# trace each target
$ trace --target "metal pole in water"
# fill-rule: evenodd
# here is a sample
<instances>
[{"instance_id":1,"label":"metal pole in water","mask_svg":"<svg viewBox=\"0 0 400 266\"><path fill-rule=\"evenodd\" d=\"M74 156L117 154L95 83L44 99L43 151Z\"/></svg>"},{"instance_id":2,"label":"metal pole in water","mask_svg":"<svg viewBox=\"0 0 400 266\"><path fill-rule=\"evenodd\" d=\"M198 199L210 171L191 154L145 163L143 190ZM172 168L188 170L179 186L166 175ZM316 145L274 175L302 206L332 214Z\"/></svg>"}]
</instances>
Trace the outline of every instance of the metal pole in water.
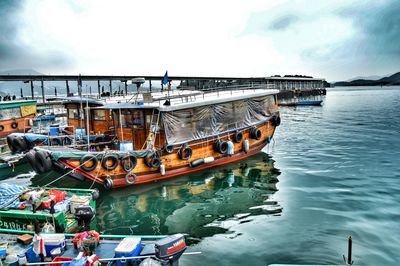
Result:
<instances>
[{"instance_id":1,"label":"metal pole in water","mask_svg":"<svg viewBox=\"0 0 400 266\"><path fill-rule=\"evenodd\" d=\"M100 80L97 80L98 90L98 97L102 96L101 95L100 86Z\"/></svg>"},{"instance_id":2,"label":"metal pole in water","mask_svg":"<svg viewBox=\"0 0 400 266\"><path fill-rule=\"evenodd\" d=\"M34 99L34 91L33 80L31 80L30 83L31 87L31 91L32 99Z\"/></svg>"},{"instance_id":3,"label":"metal pole in water","mask_svg":"<svg viewBox=\"0 0 400 266\"><path fill-rule=\"evenodd\" d=\"M353 237L349 236L348 241L348 253L347 264L350 266L353 264L352 259L352 238Z\"/></svg>"},{"instance_id":4,"label":"metal pole in water","mask_svg":"<svg viewBox=\"0 0 400 266\"><path fill-rule=\"evenodd\" d=\"M41 85L42 95L43 103L45 103L45 96L44 89L44 85L43 76L41 80Z\"/></svg>"},{"instance_id":5,"label":"metal pole in water","mask_svg":"<svg viewBox=\"0 0 400 266\"><path fill-rule=\"evenodd\" d=\"M71 96L70 95L70 91L69 84L68 80L66 80L66 89L67 97Z\"/></svg>"}]
</instances>

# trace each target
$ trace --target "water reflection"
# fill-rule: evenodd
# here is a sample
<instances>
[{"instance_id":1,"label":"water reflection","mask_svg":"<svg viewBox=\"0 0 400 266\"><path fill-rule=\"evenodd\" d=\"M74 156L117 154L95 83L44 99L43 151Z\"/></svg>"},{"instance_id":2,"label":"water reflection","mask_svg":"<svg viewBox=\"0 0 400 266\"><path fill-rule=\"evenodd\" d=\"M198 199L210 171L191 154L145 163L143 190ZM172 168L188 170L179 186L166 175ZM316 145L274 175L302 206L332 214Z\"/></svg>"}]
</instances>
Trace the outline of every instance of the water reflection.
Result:
<instances>
[{"instance_id":1,"label":"water reflection","mask_svg":"<svg viewBox=\"0 0 400 266\"><path fill-rule=\"evenodd\" d=\"M249 221L252 216L264 214L271 215L278 215L283 211L278 203L270 200L270 196L277 191L276 185L280 171L273 167L274 162L265 153L260 153L245 160L235 163L162 182L130 188L114 190L102 195L98 203L96 223L98 228L102 233L117 234L169 234L178 232L186 233L195 238L199 238L229 231L229 222L235 221L239 223Z\"/></svg>"}]
</instances>

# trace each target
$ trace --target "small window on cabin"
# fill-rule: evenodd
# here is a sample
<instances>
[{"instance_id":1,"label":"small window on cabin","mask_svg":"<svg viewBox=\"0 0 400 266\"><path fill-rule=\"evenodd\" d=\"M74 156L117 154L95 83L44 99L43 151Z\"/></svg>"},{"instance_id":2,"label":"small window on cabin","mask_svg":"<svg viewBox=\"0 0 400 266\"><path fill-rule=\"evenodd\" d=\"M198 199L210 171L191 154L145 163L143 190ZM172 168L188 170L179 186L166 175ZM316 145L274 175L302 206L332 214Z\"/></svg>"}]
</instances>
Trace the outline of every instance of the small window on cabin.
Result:
<instances>
[{"instance_id":1,"label":"small window on cabin","mask_svg":"<svg viewBox=\"0 0 400 266\"><path fill-rule=\"evenodd\" d=\"M72 109L68 109L68 118L71 119L79 119L79 113L78 109L74 109L70 108Z\"/></svg>"},{"instance_id":2,"label":"small window on cabin","mask_svg":"<svg viewBox=\"0 0 400 266\"><path fill-rule=\"evenodd\" d=\"M158 115L159 115L158 111L153 112L155 113L150 114L146 114L146 130L151 130L159 133L160 127L161 126L157 125L157 120L159 124L160 124L162 120L161 117L161 113L159 118Z\"/></svg>"},{"instance_id":3,"label":"small window on cabin","mask_svg":"<svg viewBox=\"0 0 400 266\"><path fill-rule=\"evenodd\" d=\"M103 121L106 120L106 111L104 110L94 110L94 120L99 120Z\"/></svg>"},{"instance_id":4,"label":"small window on cabin","mask_svg":"<svg viewBox=\"0 0 400 266\"><path fill-rule=\"evenodd\" d=\"M143 112L141 111L133 111L132 114L132 119L133 127L136 128L143 128L144 122L143 116Z\"/></svg>"},{"instance_id":5,"label":"small window on cabin","mask_svg":"<svg viewBox=\"0 0 400 266\"><path fill-rule=\"evenodd\" d=\"M0 115L0 119L5 120L13 119L16 118L20 118L21 116L21 112L20 108L12 108L8 109L5 109L1 110Z\"/></svg>"}]
</instances>

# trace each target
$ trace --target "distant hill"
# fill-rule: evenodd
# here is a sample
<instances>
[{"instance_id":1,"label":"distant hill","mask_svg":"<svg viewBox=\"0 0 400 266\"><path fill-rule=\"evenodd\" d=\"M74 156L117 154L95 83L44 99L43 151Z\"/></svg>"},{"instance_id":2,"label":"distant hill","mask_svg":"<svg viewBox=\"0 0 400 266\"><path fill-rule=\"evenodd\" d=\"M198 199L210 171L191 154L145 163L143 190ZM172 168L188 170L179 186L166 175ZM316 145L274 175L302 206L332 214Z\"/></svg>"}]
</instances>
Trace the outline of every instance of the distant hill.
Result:
<instances>
[{"instance_id":1,"label":"distant hill","mask_svg":"<svg viewBox=\"0 0 400 266\"><path fill-rule=\"evenodd\" d=\"M377 80L383 78L383 76L373 75L369 76L359 76L352 78L348 80L345 81L350 82L356 80Z\"/></svg>"},{"instance_id":2,"label":"distant hill","mask_svg":"<svg viewBox=\"0 0 400 266\"><path fill-rule=\"evenodd\" d=\"M0 75L43 75L42 73L35 71L37 70L29 69L13 69L15 70L10 70L0 71Z\"/></svg>"},{"instance_id":3,"label":"distant hill","mask_svg":"<svg viewBox=\"0 0 400 266\"><path fill-rule=\"evenodd\" d=\"M335 81L334 86L379 86L396 85L400 85L400 72L398 72L388 77L384 77L377 80L369 79L357 79L349 81L344 81L336 82Z\"/></svg>"}]
</instances>

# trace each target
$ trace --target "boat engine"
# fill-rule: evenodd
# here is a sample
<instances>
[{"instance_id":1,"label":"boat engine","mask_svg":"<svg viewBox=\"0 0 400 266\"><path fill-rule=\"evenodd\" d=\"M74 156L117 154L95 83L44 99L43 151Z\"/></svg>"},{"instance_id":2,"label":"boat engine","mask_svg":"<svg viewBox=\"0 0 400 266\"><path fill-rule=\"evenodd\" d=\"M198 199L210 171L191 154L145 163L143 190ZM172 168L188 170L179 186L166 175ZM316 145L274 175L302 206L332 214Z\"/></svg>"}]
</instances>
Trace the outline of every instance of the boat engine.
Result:
<instances>
[{"instance_id":1,"label":"boat engine","mask_svg":"<svg viewBox=\"0 0 400 266\"><path fill-rule=\"evenodd\" d=\"M178 266L180 257L186 249L186 245L184 237L182 234L175 234L170 236L169 236L160 240L155 243L155 255L162 263L164 265Z\"/></svg>"},{"instance_id":2,"label":"boat engine","mask_svg":"<svg viewBox=\"0 0 400 266\"><path fill-rule=\"evenodd\" d=\"M95 214L93 208L90 206L80 206L76 208L75 207L75 212L74 214L79 226L80 226L84 227L86 231L90 230L90 224Z\"/></svg>"}]
</instances>

